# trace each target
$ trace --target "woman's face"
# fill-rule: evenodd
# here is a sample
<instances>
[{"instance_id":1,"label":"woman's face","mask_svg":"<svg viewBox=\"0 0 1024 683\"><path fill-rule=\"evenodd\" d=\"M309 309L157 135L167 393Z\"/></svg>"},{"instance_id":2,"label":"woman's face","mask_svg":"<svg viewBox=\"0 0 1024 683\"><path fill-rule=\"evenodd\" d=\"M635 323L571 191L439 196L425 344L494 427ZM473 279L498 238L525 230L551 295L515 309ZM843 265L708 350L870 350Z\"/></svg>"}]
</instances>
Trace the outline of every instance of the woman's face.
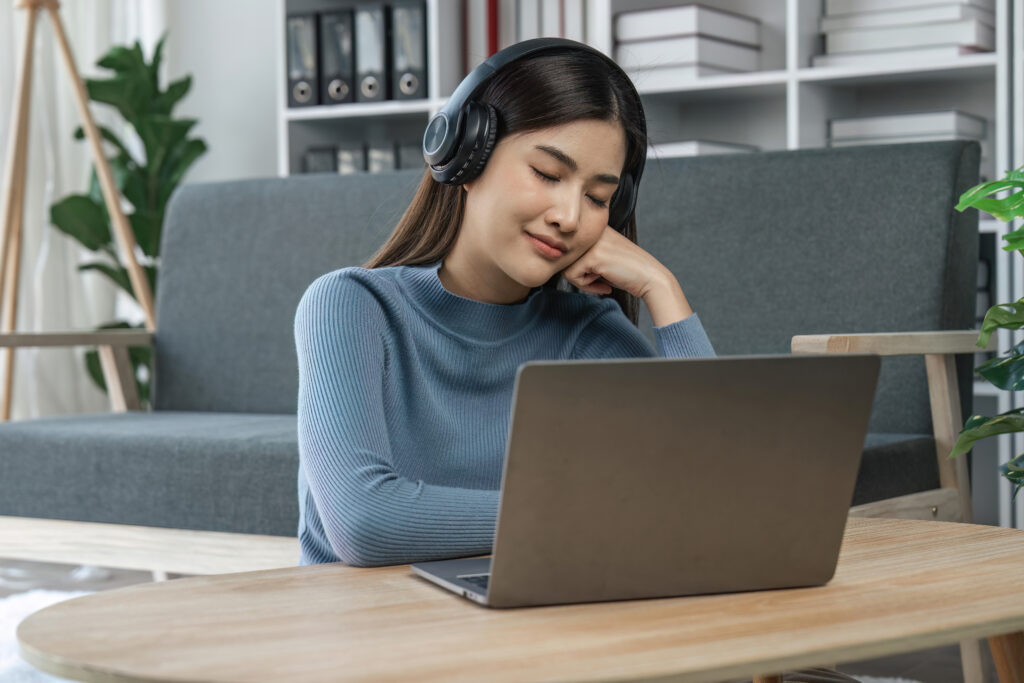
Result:
<instances>
[{"instance_id":1,"label":"woman's face","mask_svg":"<svg viewBox=\"0 0 1024 683\"><path fill-rule=\"evenodd\" d=\"M625 134L619 123L588 119L505 137L494 149L481 176L463 186L466 192L466 211L456 242L441 269L465 291L457 293L493 303L511 303L522 300L531 288L539 286L572 264L598 241L608 224L610 198L616 189L626 152Z\"/></svg>"}]
</instances>

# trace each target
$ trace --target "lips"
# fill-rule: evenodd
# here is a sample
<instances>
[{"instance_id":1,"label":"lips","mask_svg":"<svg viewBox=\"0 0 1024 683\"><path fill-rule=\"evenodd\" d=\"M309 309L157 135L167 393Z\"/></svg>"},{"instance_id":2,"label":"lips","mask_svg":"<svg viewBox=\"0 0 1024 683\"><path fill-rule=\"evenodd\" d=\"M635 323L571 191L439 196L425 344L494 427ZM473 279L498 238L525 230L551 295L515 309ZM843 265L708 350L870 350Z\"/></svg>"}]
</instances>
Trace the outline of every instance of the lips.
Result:
<instances>
[{"instance_id":1,"label":"lips","mask_svg":"<svg viewBox=\"0 0 1024 683\"><path fill-rule=\"evenodd\" d=\"M566 253L568 249L564 244L552 238L540 235L536 235L526 232L526 236L540 253L550 258L556 258L560 257Z\"/></svg>"}]
</instances>

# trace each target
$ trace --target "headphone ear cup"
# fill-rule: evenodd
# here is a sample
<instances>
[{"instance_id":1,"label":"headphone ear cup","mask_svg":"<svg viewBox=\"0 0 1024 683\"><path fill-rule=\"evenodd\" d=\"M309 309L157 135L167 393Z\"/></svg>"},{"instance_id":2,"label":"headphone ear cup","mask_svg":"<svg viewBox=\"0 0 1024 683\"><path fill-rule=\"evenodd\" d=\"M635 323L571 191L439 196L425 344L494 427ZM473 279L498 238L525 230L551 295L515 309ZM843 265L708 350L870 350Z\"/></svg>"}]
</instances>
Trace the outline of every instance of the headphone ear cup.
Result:
<instances>
[{"instance_id":1,"label":"headphone ear cup","mask_svg":"<svg viewBox=\"0 0 1024 683\"><path fill-rule=\"evenodd\" d=\"M497 126L497 110L490 104L484 103L479 105L480 109L479 113L485 125L479 136L479 149L474 148L461 182L467 182L478 177L483 170L495 145Z\"/></svg>"}]
</instances>

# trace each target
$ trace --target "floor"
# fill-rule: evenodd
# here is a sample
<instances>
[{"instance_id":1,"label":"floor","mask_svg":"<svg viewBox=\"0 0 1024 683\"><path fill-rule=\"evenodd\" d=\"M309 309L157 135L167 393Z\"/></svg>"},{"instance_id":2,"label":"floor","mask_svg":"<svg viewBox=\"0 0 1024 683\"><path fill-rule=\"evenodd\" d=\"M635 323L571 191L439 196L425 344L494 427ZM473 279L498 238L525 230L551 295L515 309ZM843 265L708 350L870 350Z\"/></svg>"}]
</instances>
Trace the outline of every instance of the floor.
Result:
<instances>
[{"instance_id":1,"label":"floor","mask_svg":"<svg viewBox=\"0 0 1024 683\"><path fill-rule=\"evenodd\" d=\"M63 590L106 590L150 581L154 578L150 572L75 566L0 559L0 599L16 593L34 589ZM838 667L844 673L877 677L910 679L927 683L960 683L962 678L958 645L901 655L846 664ZM983 658L988 674L988 681L997 682L993 661L986 645L983 649ZM167 574L168 581L183 576L179 574Z\"/></svg>"}]
</instances>

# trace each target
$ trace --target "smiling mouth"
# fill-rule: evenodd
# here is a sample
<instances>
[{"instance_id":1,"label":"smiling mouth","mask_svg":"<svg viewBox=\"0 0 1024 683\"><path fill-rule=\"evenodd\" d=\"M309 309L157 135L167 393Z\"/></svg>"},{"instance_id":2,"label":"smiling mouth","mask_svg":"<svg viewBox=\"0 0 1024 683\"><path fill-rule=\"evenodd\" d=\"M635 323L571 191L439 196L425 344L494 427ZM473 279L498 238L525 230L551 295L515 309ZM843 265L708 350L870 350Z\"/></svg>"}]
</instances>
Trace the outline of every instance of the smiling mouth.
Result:
<instances>
[{"instance_id":1,"label":"smiling mouth","mask_svg":"<svg viewBox=\"0 0 1024 683\"><path fill-rule=\"evenodd\" d=\"M532 244L541 254L550 259L557 259L564 255L566 252L558 248L548 244L527 232L525 234L527 238Z\"/></svg>"}]
</instances>

